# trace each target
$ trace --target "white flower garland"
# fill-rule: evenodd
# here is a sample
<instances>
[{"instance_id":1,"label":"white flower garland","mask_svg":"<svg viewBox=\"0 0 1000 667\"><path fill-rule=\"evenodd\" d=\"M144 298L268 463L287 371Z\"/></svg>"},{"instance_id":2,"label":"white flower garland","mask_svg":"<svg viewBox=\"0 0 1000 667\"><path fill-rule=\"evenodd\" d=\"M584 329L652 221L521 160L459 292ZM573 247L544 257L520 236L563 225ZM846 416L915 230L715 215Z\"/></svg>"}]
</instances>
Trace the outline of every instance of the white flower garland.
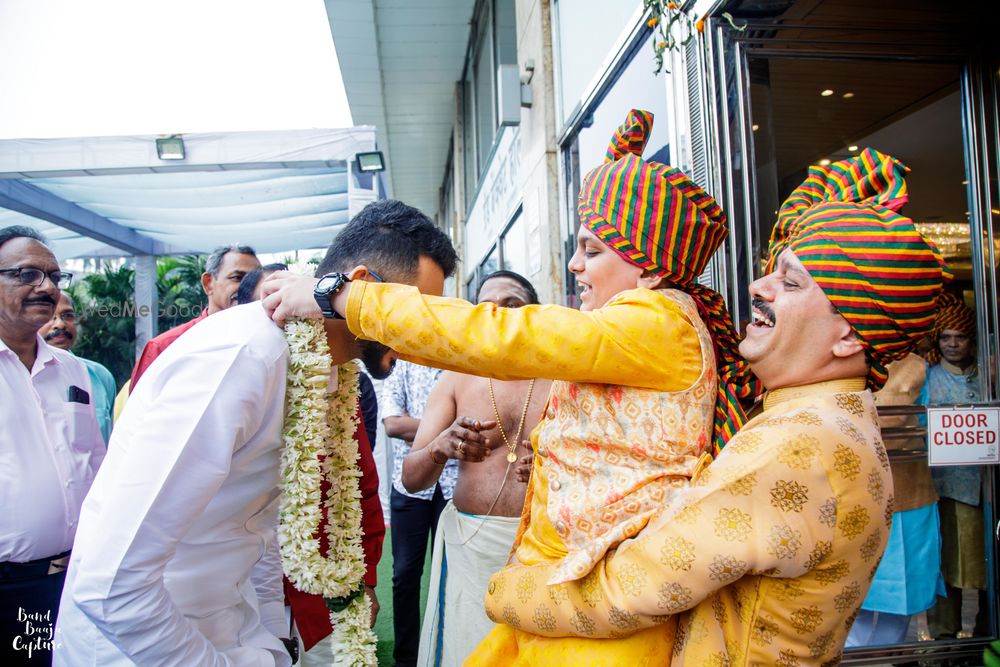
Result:
<instances>
[{"instance_id":1,"label":"white flower garland","mask_svg":"<svg viewBox=\"0 0 1000 667\"><path fill-rule=\"evenodd\" d=\"M284 328L290 354L286 393L286 406L280 479L282 494L280 506L278 535L284 571L298 590L328 598L344 598L360 590L365 570L361 524L359 451L354 435L358 424L357 409L358 366L354 361L338 366L336 388L330 393L332 366L323 323L314 321L290 321ZM331 611L336 666L376 666L375 636L369 627L371 606L368 596L361 591L342 611ZM331 486L326 502L329 547L326 558L321 555L318 534L321 517L321 481L325 477Z\"/></svg>"}]
</instances>

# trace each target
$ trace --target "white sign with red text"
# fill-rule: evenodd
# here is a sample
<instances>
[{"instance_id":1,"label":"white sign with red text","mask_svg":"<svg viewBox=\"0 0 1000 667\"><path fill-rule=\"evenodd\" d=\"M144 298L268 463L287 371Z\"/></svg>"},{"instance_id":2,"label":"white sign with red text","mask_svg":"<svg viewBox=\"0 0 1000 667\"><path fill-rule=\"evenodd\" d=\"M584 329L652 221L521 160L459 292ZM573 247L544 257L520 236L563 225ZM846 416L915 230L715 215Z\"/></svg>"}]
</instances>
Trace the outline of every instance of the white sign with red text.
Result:
<instances>
[{"instance_id":1,"label":"white sign with red text","mask_svg":"<svg viewBox=\"0 0 1000 667\"><path fill-rule=\"evenodd\" d=\"M929 465L935 466L990 464L1000 463L1000 407L976 407L972 408L927 408L927 430Z\"/></svg>"}]
</instances>

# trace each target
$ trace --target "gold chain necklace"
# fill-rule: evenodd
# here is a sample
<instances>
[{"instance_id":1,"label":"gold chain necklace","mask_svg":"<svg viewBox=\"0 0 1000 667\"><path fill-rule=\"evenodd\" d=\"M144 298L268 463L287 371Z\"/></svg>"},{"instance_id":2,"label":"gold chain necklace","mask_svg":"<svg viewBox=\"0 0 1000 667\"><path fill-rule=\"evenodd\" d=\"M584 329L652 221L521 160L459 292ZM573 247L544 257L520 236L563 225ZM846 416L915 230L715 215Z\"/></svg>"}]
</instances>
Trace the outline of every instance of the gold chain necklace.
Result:
<instances>
[{"instance_id":1,"label":"gold chain necklace","mask_svg":"<svg viewBox=\"0 0 1000 667\"><path fill-rule=\"evenodd\" d=\"M504 442L508 450L507 459L508 463L513 463L518 459L515 451L521 437L532 395L535 379L531 379L526 399L517 432L513 442L509 441L503 426L495 399L493 384L492 379L488 379L491 402L497 421L497 426Z\"/></svg>"},{"instance_id":2,"label":"gold chain necklace","mask_svg":"<svg viewBox=\"0 0 1000 667\"><path fill-rule=\"evenodd\" d=\"M508 440L502 425L494 394L492 379L488 379L491 401L497 421L497 425L508 451L507 458L508 464L502 482L492 503L480 522L470 536L461 542L459 546L464 546L475 537L491 515L504 490L512 465L517 459L515 452L516 446L520 439L523 429L533 390L535 379L530 382L528 393L513 447Z\"/></svg>"}]
</instances>

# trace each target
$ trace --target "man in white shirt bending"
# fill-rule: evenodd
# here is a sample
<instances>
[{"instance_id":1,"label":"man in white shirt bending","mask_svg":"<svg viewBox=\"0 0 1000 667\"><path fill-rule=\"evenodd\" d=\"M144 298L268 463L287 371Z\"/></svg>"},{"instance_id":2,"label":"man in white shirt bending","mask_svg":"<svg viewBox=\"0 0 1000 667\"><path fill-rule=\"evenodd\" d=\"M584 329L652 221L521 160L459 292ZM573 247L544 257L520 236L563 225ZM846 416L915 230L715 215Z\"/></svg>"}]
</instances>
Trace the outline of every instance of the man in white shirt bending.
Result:
<instances>
[{"instance_id":1,"label":"man in white shirt bending","mask_svg":"<svg viewBox=\"0 0 1000 667\"><path fill-rule=\"evenodd\" d=\"M77 527L81 505L105 453L94 408L91 384L86 367L70 353L47 345L37 331L53 317L61 286L68 284L71 275L63 272L41 236L30 228L16 226L0 229L0 665L50 665L53 633L69 553Z\"/></svg>"},{"instance_id":2,"label":"man in white shirt bending","mask_svg":"<svg viewBox=\"0 0 1000 667\"><path fill-rule=\"evenodd\" d=\"M286 666L292 662L281 640L290 634L283 613L280 560L276 540L279 460L288 354L283 335L257 302L227 309L193 326L154 361L133 391L112 435L107 460L84 504L56 631L55 665L64 667L185 666ZM444 278L453 271L456 257L449 239L418 211L394 200L371 203L340 232L317 273L353 280L383 279L414 284L428 293L441 294ZM380 344L357 340L342 321L326 320L333 364L360 357L378 378L388 373L395 354Z\"/></svg>"}]
</instances>

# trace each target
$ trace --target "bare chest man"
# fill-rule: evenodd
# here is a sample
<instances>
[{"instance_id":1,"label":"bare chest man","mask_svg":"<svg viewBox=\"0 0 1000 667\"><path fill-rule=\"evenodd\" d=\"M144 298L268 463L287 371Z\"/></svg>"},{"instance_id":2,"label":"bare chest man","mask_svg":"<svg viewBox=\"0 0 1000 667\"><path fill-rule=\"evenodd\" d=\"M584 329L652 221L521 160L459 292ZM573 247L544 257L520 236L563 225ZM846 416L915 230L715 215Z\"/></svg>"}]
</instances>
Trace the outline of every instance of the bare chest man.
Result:
<instances>
[{"instance_id":1,"label":"bare chest man","mask_svg":"<svg viewBox=\"0 0 1000 667\"><path fill-rule=\"evenodd\" d=\"M538 424L547 401L551 381L540 379L533 381L499 381L467 375L454 374L454 395L456 414L468 416L483 421L499 419L499 426L481 432L490 442L493 451L480 462L459 460L459 473L453 501L457 510L470 514L515 517L521 515L527 484L518 480L515 471L531 453L530 446L526 446L531 430ZM507 459L512 450L517 459L512 463Z\"/></svg>"}]
</instances>

